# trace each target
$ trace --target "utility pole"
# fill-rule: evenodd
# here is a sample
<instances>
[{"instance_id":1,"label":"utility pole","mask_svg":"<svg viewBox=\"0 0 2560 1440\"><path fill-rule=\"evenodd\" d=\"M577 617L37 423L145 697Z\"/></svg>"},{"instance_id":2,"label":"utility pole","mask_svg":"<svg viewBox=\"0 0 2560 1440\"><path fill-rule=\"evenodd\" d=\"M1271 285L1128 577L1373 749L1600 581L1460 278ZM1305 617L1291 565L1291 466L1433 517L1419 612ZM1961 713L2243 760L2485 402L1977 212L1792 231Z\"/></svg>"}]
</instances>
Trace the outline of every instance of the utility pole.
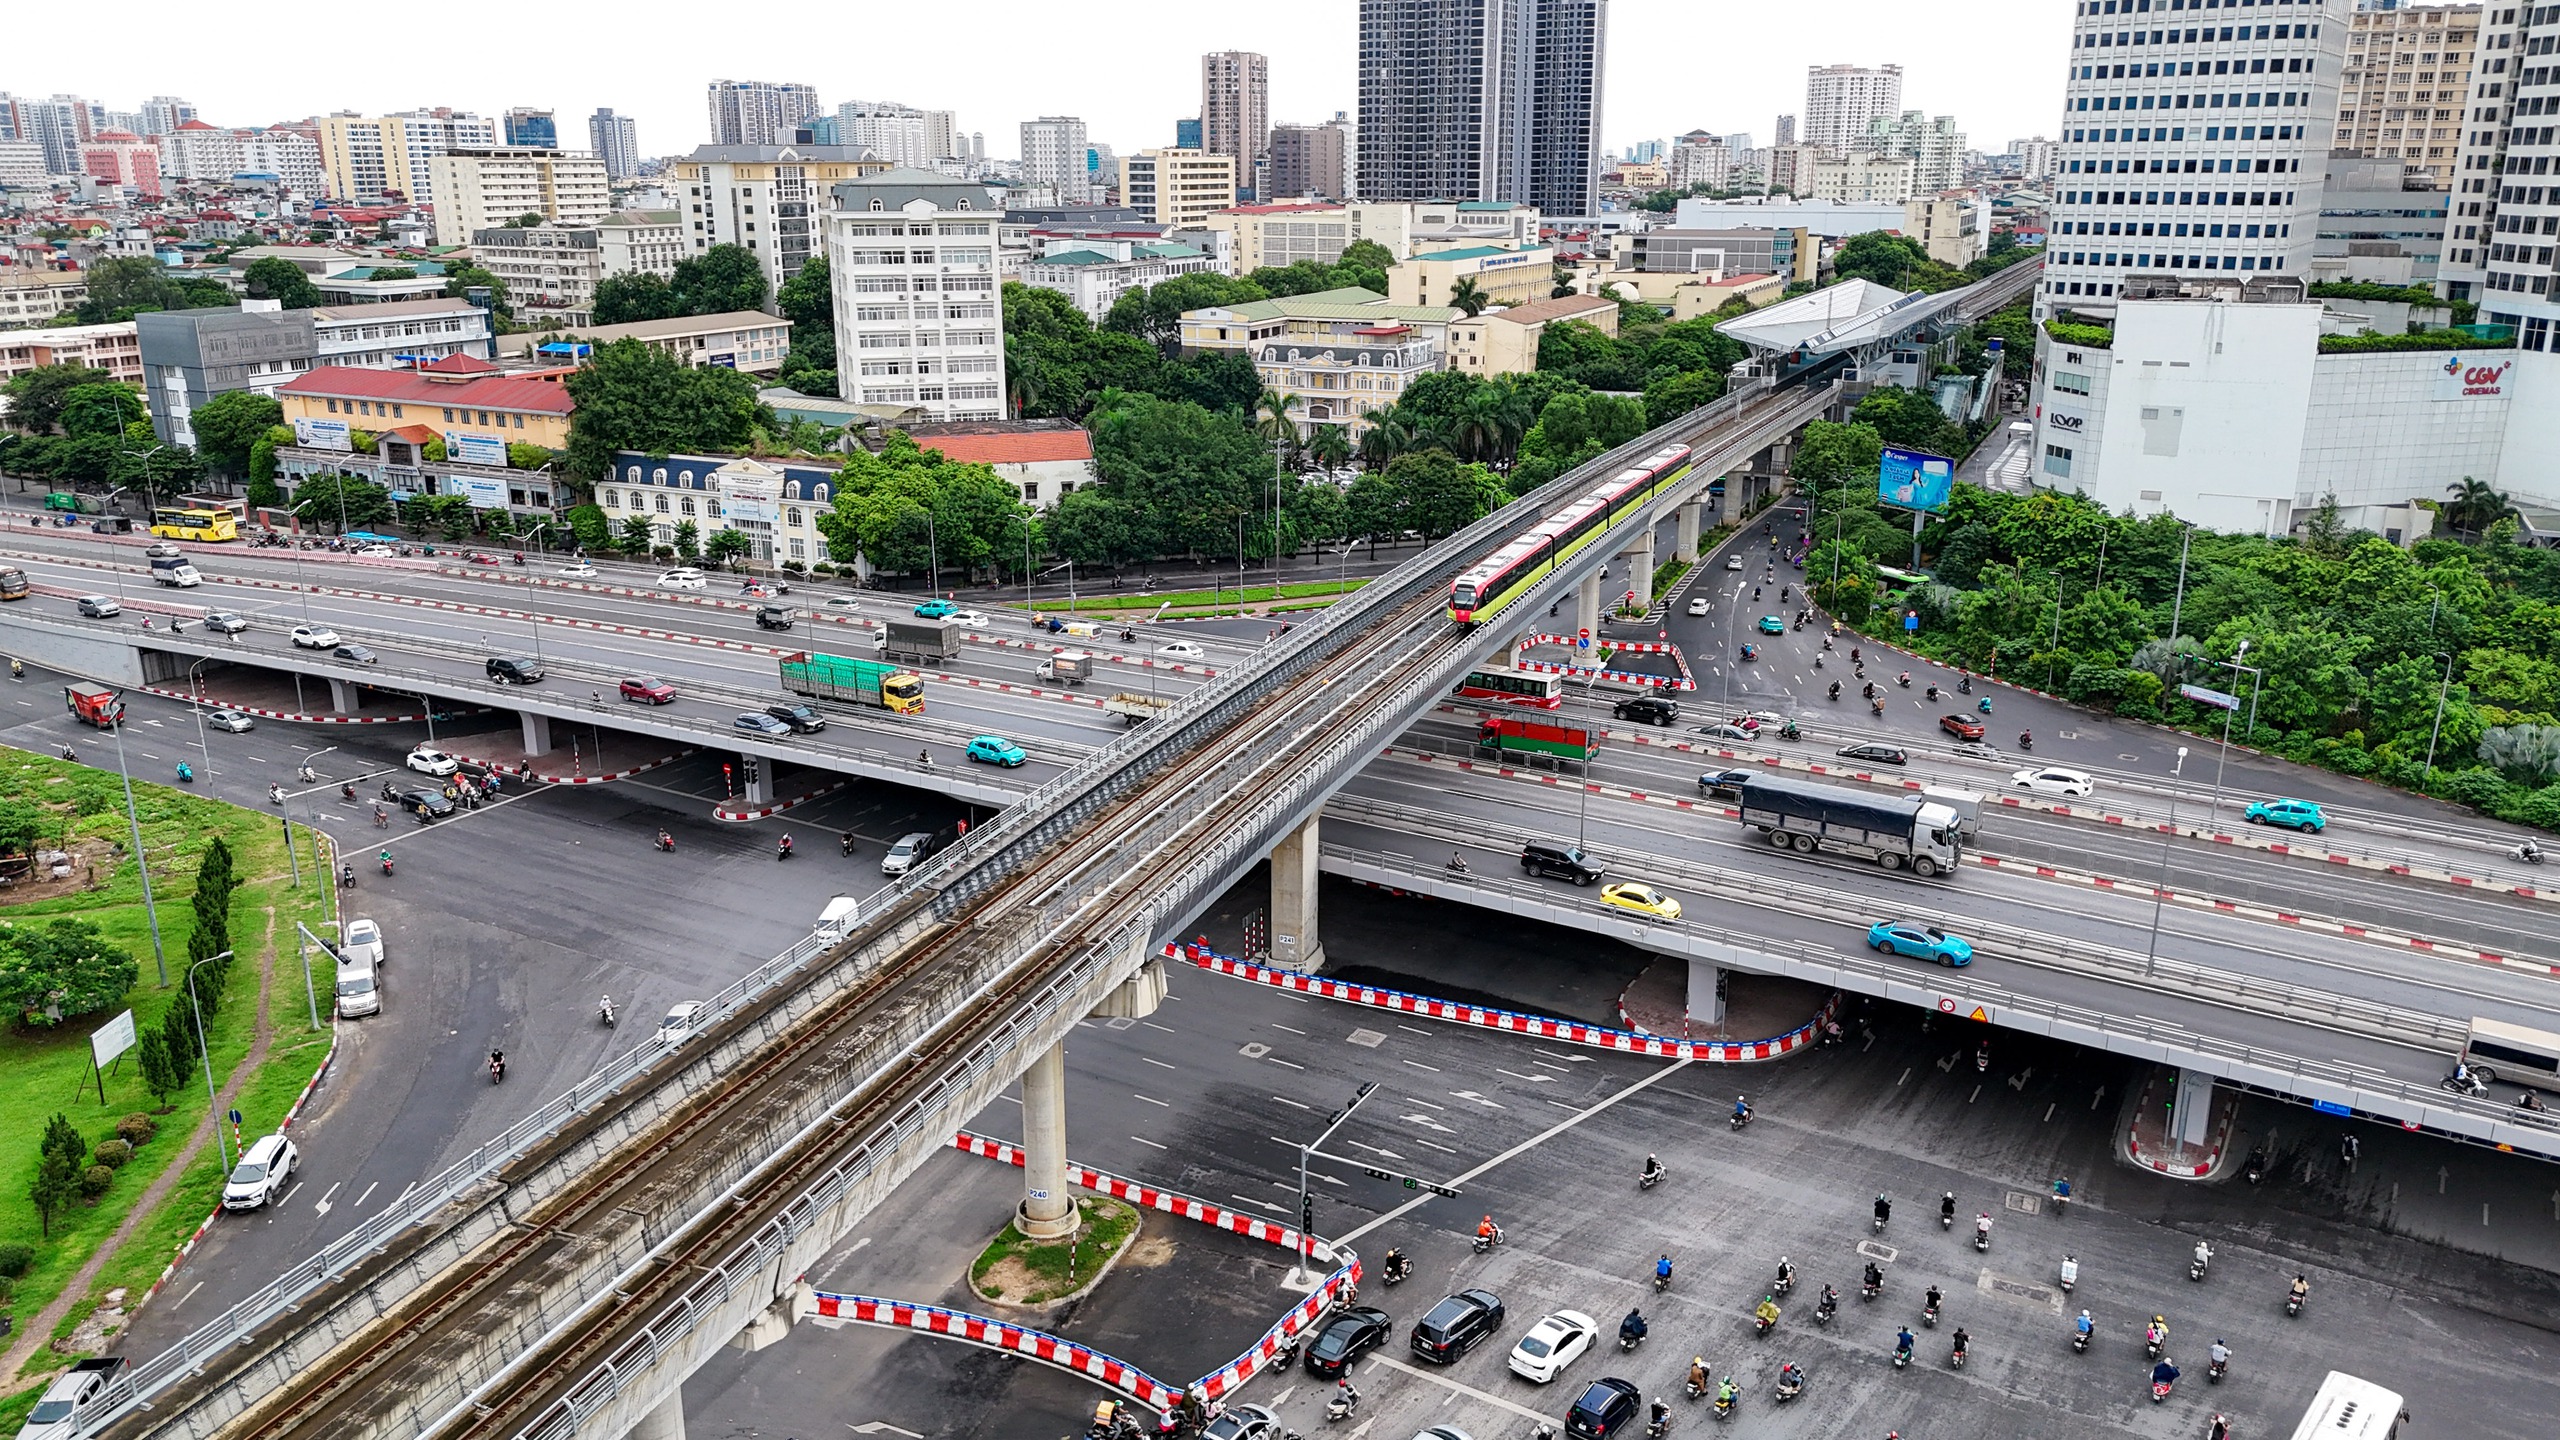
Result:
<instances>
[{"instance_id":1,"label":"utility pole","mask_svg":"<svg viewBox=\"0 0 2560 1440\"><path fill-rule=\"evenodd\" d=\"M1375 1082L1363 1081L1347 1104L1330 1116L1324 1128L1316 1138L1299 1146L1298 1218L1299 1222L1299 1263L1285 1283L1311 1286L1316 1282L1308 1267L1314 1243L1314 1220L1313 1199L1309 1187L1308 1160L1319 1156L1346 1164L1359 1163L1344 1157L1325 1155L1318 1149L1376 1090Z\"/></svg>"}]
</instances>

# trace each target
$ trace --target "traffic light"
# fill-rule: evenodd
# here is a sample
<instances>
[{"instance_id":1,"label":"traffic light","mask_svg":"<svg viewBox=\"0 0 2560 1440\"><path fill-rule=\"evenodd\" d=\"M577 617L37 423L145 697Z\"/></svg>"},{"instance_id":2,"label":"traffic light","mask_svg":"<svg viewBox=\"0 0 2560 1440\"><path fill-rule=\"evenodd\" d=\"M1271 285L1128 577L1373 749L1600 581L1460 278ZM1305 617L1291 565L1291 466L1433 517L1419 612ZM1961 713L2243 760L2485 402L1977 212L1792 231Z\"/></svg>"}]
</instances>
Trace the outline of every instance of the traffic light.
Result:
<instances>
[{"instance_id":1,"label":"traffic light","mask_svg":"<svg viewBox=\"0 0 2560 1440\"><path fill-rule=\"evenodd\" d=\"M744 779L747 784L751 786L758 784L760 772L758 757L748 756L743 758Z\"/></svg>"},{"instance_id":2,"label":"traffic light","mask_svg":"<svg viewBox=\"0 0 2560 1440\"><path fill-rule=\"evenodd\" d=\"M734 797L736 793L734 778L734 770L732 764L724 761L721 766L724 786L724 796Z\"/></svg>"},{"instance_id":3,"label":"traffic light","mask_svg":"<svg viewBox=\"0 0 2560 1440\"><path fill-rule=\"evenodd\" d=\"M1303 1233L1312 1234L1315 1228L1315 1197L1311 1193L1301 1198L1300 1228Z\"/></svg>"}]
</instances>

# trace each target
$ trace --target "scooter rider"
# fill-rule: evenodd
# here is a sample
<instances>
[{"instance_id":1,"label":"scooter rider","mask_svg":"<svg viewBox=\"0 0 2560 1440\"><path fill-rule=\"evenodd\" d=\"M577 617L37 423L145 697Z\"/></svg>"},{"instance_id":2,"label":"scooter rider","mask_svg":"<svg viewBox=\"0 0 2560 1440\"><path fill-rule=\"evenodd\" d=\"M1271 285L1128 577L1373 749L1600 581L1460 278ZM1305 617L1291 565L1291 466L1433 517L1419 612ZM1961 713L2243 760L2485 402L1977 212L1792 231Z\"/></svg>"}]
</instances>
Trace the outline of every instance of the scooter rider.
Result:
<instances>
[{"instance_id":1,"label":"scooter rider","mask_svg":"<svg viewBox=\"0 0 2560 1440\"><path fill-rule=\"evenodd\" d=\"M1941 1207L1942 1226L1951 1226L1952 1219L1956 1211L1956 1199L1951 1191L1943 1193L1941 1201Z\"/></svg>"},{"instance_id":2,"label":"scooter rider","mask_svg":"<svg viewBox=\"0 0 2560 1440\"><path fill-rule=\"evenodd\" d=\"M1951 1354L1957 1357L1965 1356L1969 1348L1969 1333L1960 1325L1952 1337L1952 1347Z\"/></svg>"},{"instance_id":3,"label":"scooter rider","mask_svg":"<svg viewBox=\"0 0 2560 1440\"><path fill-rule=\"evenodd\" d=\"M1940 1308L1943 1298L1940 1288L1933 1284L1926 1293L1924 1299L1924 1313L1934 1314Z\"/></svg>"},{"instance_id":4,"label":"scooter rider","mask_svg":"<svg viewBox=\"0 0 2560 1440\"><path fill-rule=\"evenodd\" d=\"M1481 1219L1477 1234L1478 1239L1489 1244L1500 1244L1503 1236L1501 1228L1487 1214Z\"/></svg>"},{"instance_id":5,"label":"scooter rider","mask_svg":"<svg viewBox=\"0 0 2560 1440\"><path fill-rule=\"evenodd\" d=\"M2196 1269L2200 1274L2208 1265L2213 1252L2207 1242L2200 1239L2194 1248L2194 1264Z\"/></svg>"},{"instance_id":6,"label":"scooter rider","mask_svg":"<svg viewBox=\"0 0 2560 1440\"><path fill-rule=\"evenodd\" d=\"M1764 1295L1763 1299L1754 1310L1754 1317L1764 1329L1774 1326L1780 1318L1781 1310L1772 1296Z\"/></svg>"},{"instance_id":7,"label":"scooter rider","mask_svg":"<svg viewBox=\"0 0 2560 1440\"><path fill-rule=\"evenodd\" d=\"M1906 1325L1899 1328L1896 1339L1896 1355L1907 1358L1912 1352L1916 1343L1915 1338Z\"/></svg>"},{"instance_id":8,"label":"scooter rider","mask_svg":"<svg viewBox=\"0 0 2560 1440\"><path fill-rule=\"evenodd\" d=\"M1774 1284L1775 1291L1783 1292L1792 1288L1794 1277L1791 1261L1783 1256L1778 1264Z\"/></svg>"},{"instance_id":9,"label":"scooter rider","mask_svg":"<svg viewBox=\"0 0 2560 1440\"><path fill-rule=\"evenodd\" d=\"M1645 1161L1641 1177L1645 1180L1650 1181L1658 1179L1663 1173L1663 1169L1656 1155L1648 1154Z\"/></svg>"},{"instance_id":10,"label":"scooter rider","mask_svg":"<svg viewBox=\"0 0 2560 1440\"><path fill-rule=\"evenodd\" d=\"M2076 1333L2081 1337L2089 1337L2093 1331L2093 1321L2089 1311L2084 1309L2079 1314L2075 1323Z\"/></svg>"},{"instance_id":11,"label":"scooter rider","mask_svg":"<svg viewBox=\"0 0 2560 1440\"><path fill-rule=\"evenodd\" d=\"M2209 1347L2209 1357L2215 1370L2226 1367L2231 1353L2226 1344L2218 1336Z\"/></svg>"},{"instance_id":12,"label":"scooter rider","mask_svg":"<svg viewBox=\"0 0 2560 1440\"><path fill-rule=\"evenodd\" d=\"M1817 1307L1817 1312L1826 1315L1837 1311L1838 1296L1834 1287L1826 1283L1820 1296Z\"/></svg>"},{"instance_id":13,"label":"scooter rider","mask_svg":"<svg viewBox=\"0 0 2560 1440\"><path fill-rule=\"evenodd\" d=\"M1702 1357L1694 1357L1687 1378L1688 1391L1693 1396L1703 1394L1708 1387L1708 1374Z\"/></svg>"},{"instance_id":14,"label":"scooter rider","mask_svg":"<svg viewBox=\"0 0 2560 1440\"><path fill-rule=\"evenodd\" d=\"M1646 1336L1649 1328L1639 1309L1630 1309L1629 1314L1622 1320L1619 1333L1622 1340L1628 1339L1641 1340Z\"/></svg>"},{"instance_id":15,"label":"scooter rider","mask_svg":"<svg viewBox=\"0 0 2560 1440\"><path fill-rule=\"evenodd\" d=\"M1391 1279L1400 1279L1410 1270L1410 1261L1399 1248L1391 1248L1382 1259L1382 1274Z\"/></svg>"},{"instance_id":16,"label":"scooter rider","mask_svg":"<svg viewBox=\"0 0 2560 1440\"><path fill-rule=\"evenodd\" d=\"M2290 1287L2289 1296L2297 1304L2307 1301L2308 1290L2307 1279L2298 1273Z\"/></svg>"},{"instance_id":17,"label":"scooter rider","mask_svg":"<svg viewBox=\"0 0 2560 1440\"><path fill-rule=\"evenodd\" d=\"M1977 1214L1976 1229L1977 1240L1987 1242L1992 1228L1992 1221L1987 1212Z\"/></svg>"},{"instance_id":18,"label":"scooter rider","mask_svg":"<svg viewBox=\"0 0 2560 1440\"><path fill-rule=\"evenodd\" d=\"M1751 1109L1747 1101L1747 1096L1739 1095L1734 1103L1733 1118L1738 1121L1747 1122L1751 1117Z\"/></svg>"},{"instance_id":19,"label":"scooter rider","mask_svg":"<svg viewBox=\"0 0 2560 1440\"><path fill-rule=\"evenodd\" d=\"M1864 1286L1871 1291L1880 1290L1883 1277L1882 1272L1875 1262L1869 1261L1865 1267L1863 1277Z\"/></svg>"},{"instance_id":20,"label":"scooter rider","mask_svg":"<svg viewBox=\"0 0 2560 1440\"><path fill-rule=\"evenodd\" d=\"M1659 1290L1667 1287L1672 1279L1673 1265L1668 1255L1664 1254L1658 1259L1655 1271L1656 1288Z\"/></svg>"},{"instance_id":21,"label":"scooter rider","mask_svg":"<svg viewBox=\"0 0 2560 1440\"><path fill-rule=\"evenodd\" d=\"M1873 1209L1875 1224L1879 1229L1889 1222L1891 1210L1890 1202L1884 1194L1880 1193L1875 1198Z\"/></svg>"}]
</instances>

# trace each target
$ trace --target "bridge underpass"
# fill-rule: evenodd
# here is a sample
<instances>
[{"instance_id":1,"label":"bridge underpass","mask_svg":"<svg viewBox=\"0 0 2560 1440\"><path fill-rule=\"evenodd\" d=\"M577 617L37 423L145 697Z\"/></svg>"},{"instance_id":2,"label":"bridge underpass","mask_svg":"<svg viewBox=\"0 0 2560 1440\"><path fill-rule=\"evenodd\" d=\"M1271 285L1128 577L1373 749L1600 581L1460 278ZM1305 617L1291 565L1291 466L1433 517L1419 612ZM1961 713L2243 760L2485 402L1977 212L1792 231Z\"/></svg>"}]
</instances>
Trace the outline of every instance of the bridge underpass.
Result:
<instances>
[{"instance_id":1,"label":"bridge underpass","mask_svg":"<svg viewBox=\"0 0 2560 1440\"><path fill-rule=\"evenodd\" d=\"M1603 540L1653 525L1666 508L1833 407L1837 389L1745 387L1443 543L990 821L892 891L882 912L838 950L798 946L714 1000L673 1057L636 1051L172 1351L135 1368L81 1418L120 1434L617 1436L672 1422L663 1406L701 1356L761 1322L802 1266L1079 1020L1139 979L1166 937L1291 835L1351 775L1482 656L1486 637L1446 623L1446 587L1456 571L1561 499L1672 440L1695 444L1696 484L1631 511ZM1578 584L1615 552L1602 542L1570 558L1518 603L1531 607Z\"/></svg>"}]
</instances>

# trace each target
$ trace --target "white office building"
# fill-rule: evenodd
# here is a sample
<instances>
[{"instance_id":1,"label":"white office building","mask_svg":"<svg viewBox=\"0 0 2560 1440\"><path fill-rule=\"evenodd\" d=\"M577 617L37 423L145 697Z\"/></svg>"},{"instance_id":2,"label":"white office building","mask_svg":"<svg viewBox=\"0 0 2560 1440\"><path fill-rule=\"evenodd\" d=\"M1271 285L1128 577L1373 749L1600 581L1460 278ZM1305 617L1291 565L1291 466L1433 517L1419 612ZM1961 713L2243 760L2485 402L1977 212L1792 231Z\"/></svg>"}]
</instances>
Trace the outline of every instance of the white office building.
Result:
<instances>
[{"instance_id":1,"label":"white office building","mask_svg":"<svg viewBox=\"0 0 2560 1440\"><path fill-rule=\"evenodd\" d=\"M2070 63L2040 306L2107 314L2127 281L2140 276L2307 275L2318 227L2322 174L2337 112L2352 0L2276 0L2249 6L2230 0L2078 0L2072 26Z\"/></svg>"},{"instance_id":2,"label":"white office building","mask_svg":"<svg viewBox=\"0 0 2560 1440\"><path fill-rule=\"evenodd\" d=\"M826 253L830 266L841 397L854 404L911 406L919 417L935 421L1003 419L1004 355L996 257L997 227L1002 215L983 186L905 167L835 184L825 224Z\"/></svg>"},{"instance_id":3,"label":"white office building","mask_svg":"<svg viewBox=\"0 0 2560 1440\"><path fill-rule=\"evenodd\" d=\"M1806 108L1794 140L1839 151L1862 145L1874 120L1891 118L1901 112L1902 70L1897 64L1869 68L1846 64L1809 67L1806 88ZM1789 144L1789 137L1782 136L1778 143Z\"/></svg>"},{"instance_id":4,"label":"white office building","mask_svg":"<svg viewBox=\"0 0 2560 1440\"><path fill-rule=\"evenodd\" d=\"M2018 157L2018 178L2031 185L2050 181L2056 172L2059 155L2059 144L2040 136L2009 142L2006 153Z\"/></svg>"},{"instance_id":5,"label":"white office building","mask_svg":"<svg viewBox=\"0 0 2560 1440\"><path fill-rule=\"evenodd\" d=\"M1085 121L1073 116L1045 116L1020 123L1022 181L1034 187L1050 186L1059 205L1086 204L1094 194L1088 165L1088 142Z\"/></svg>"}]
</instances>

